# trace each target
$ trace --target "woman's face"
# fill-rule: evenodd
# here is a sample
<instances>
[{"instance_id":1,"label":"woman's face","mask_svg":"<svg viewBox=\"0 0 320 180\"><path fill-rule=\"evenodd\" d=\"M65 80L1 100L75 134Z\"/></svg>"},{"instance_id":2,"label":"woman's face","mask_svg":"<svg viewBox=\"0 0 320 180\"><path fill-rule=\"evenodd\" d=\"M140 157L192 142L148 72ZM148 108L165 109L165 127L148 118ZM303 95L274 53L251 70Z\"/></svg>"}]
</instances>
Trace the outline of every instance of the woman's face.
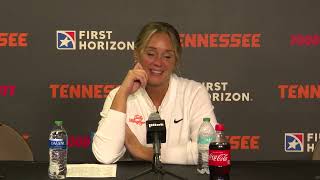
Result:
<instances>
[{"instance_id":1,"label":"woman's face","mask_svg":"<svg viewBox=\"0 0 320 180\"><path fill-rule=\"evenodd\" d=\"M176 62L176 58L173 46L170 38L167 33L156 33L151 36L148 44L146 45L145 49L141 52L139 61L146 72L148 76L148 86L157 86L168 85L170 77L175 67Z\"/></svg>"}]
</instances>

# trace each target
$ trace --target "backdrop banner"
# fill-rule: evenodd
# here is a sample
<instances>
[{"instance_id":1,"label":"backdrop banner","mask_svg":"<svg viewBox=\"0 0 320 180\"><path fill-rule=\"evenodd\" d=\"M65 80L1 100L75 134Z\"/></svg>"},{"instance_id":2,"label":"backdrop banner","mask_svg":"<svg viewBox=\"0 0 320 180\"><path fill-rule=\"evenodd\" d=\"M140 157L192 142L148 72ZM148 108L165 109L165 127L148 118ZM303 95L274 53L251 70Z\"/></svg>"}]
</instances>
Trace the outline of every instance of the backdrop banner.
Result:
<instances>
[{"instance_id":1,"label":"backdrop banner","mask_svg":"<svg viewBox=\"0 0 320 180\"><path fill-rule=\"evenodd\" d=\"M133 64L133 52L135 39L142 26L151 21L163 21L171 24L179 30L183 51L181 65L177 75L200 82L208 89L218 122L225 123L225 133L231 144L233 160L251 161L256 160L310 160L316 143L320 137L320 91L319 76L320 58L320 32L319 13L320 1L308 0L273 0L219 1L205 0L198 2L190 0L178 1L150 1L146 0L138 1L88 1L84 0L52 1L33 0L29 1L3 0L0 7L1 24L0 29L0 122L9 125L18 131L30 145L36 161L48 161L48 137L55 120L62 120L69 136L69 146L68 161L96 162L91 149L92 138L98 126L101 111L106 97L111 90L120 85L126 74Z\"/></svg>"}]
</instances>

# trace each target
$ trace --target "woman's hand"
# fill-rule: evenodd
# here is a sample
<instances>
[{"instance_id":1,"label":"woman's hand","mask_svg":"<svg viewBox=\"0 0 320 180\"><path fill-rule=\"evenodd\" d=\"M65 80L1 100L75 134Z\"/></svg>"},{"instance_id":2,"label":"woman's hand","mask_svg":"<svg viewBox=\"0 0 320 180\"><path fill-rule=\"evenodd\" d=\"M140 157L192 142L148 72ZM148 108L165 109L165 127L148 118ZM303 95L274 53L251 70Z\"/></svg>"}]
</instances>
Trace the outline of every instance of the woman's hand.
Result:
<instances>
[{"instance_id":1,"label":"woman's hand","mask_svg":"<svg viewBox=\"0 0 320 180\"><path fill-rule=\"evenodd\" d=\"M126 109L127 99L129 95L135 92L141 87L145 87L147 83L148 79L147 73L145 72L140 63L137 63L131 71L130 69L127 75L123 81L112 103L111 108L111 109L125 113L126 113Z\"/></svg>"},{"instance_id":2,"label":"woman's hand","mask_svg":"<svg viewBox=\"0 0 320 180\"><path fill-rule=\"evenodd\" d=\"M126 123L125 128L125 145L127 149L134 158L140 159L148 161L152 161L153 155L153 149L149 147L146 147L141 144L137 138L132 132Z\"/></svg>"},{"instance_id":3,"label":"woman's hand","mask_svg":"<svg viewBox=\"0 0 320 180\"><path fill-rule=\"evenodd\" d=\"M147 84L148 78L147 74L140 63L137 63L134 67L134 68L130 70L122 83L120 89L118 90L128 96L129 95L135 92L141 87L145 88L146 84Z\"/></svg>"}]
</instances>

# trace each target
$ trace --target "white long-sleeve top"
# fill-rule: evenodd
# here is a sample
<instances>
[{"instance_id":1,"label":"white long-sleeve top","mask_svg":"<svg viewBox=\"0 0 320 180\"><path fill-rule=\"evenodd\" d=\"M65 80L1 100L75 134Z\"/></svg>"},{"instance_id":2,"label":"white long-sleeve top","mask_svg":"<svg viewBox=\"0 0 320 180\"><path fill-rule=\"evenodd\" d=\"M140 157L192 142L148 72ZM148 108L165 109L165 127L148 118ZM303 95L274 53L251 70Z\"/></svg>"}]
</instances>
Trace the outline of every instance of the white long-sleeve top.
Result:
<instances>
[{"instance_id":1,"label":"white long-sleeve top","mask_svg":"<svg viewBox=\"0 0 320 180\"><path fill-rule=\"evenodd\" d=\"M203 117L210 117L212 125L216 125L216 120L208 93L205 87L201 84L192 80L179 77L173 74L170 78L169 88L161 104L158 109L161 119L165 120L167 132L167 136L166 143L161 144L161 159L162 163L179 164L196 164L198 159L197 138L199 128L203 121ZM125 124L126 122L141 144L151 148L153 146L146 143L146 122L150 114L157 111L146 91L142 88L138 89L135 93L130 95L127 100L127 108L126 113L124 113L110 109L113 100L119 88L116 88L110 92L104 104L98 128L93 139L92 150L98 161L108 164L117 162L124 154L126 150L124 145L125 137Z\"/></svg>"}]
</instances>

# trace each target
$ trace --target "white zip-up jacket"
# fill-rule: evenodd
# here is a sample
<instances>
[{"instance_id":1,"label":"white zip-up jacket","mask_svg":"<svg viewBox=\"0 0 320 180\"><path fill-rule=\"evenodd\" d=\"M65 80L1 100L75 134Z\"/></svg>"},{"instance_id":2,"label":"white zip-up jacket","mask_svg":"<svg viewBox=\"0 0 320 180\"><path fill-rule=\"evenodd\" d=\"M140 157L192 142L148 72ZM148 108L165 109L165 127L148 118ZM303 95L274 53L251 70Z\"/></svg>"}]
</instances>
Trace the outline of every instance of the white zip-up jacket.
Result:
<instances>
[{"instance_id":1,"label":"white zip-up jacket","mask_svg":"<svg viewBox=\"0 0 320 180\"><path fill-rule=\"evenodd\" d=\"M216 124L216 119L213 110L209 95L205 87L201 84L192 80L179 77L173 74L170 78L169 88L161 104L158 109L161 119L165 120L167 135L166 143L161 144L161 162L173 164L196 164L198 159L197 138L199 128L203 121L203 117L210 117L212 126ZM138 89L135 93L130 95L127 100L127 107L126 114L121 112L110 109L113 100L119 88L116 88L110 92L104 104L102 112L100 113L102 117L97 130L93 139L92 148L94 154L98 161L107 164L114 163L120 159L125 153L126 149L124 145L125 137L125 122L143 146L152 147L152 145L146 143L146 122L150 114L157 111L146 91L142 88Z\"/></svg>"}]
</instances>

